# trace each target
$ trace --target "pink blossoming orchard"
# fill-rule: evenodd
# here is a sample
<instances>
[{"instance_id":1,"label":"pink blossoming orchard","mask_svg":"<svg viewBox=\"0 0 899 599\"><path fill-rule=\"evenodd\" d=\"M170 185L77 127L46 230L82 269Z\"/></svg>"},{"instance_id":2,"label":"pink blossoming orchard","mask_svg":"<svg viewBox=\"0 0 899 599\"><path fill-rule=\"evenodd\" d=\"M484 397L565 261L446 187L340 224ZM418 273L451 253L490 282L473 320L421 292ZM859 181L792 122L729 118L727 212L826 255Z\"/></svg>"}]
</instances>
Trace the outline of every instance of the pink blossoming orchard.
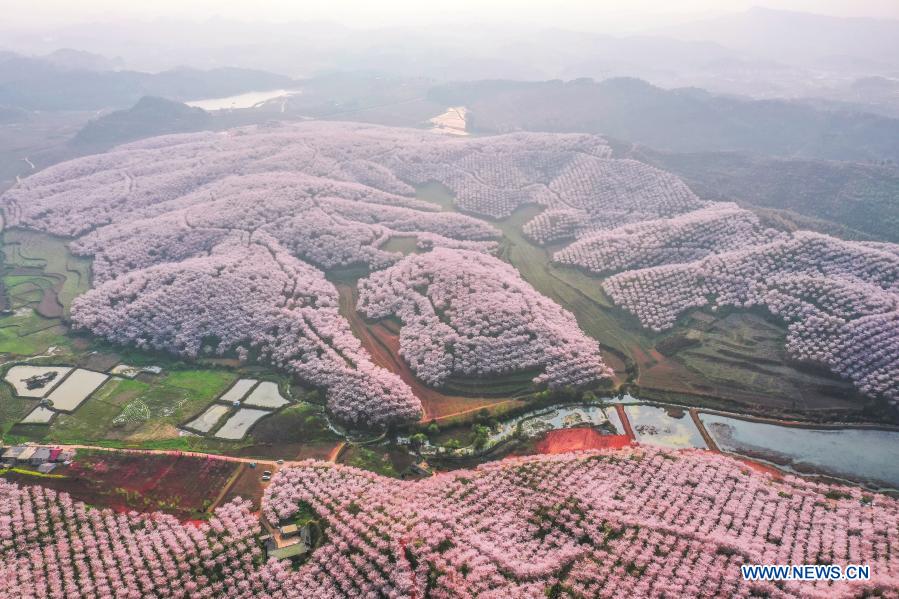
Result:
<instances>
[{"instance_id":1,"label":"pink blossoming orchard","mask_svg":"<svg viewBox=\"0 0 899 599\"><path fill-rule=\"evenodd\" d=\"M312 511L325 538L297 570L285 561L264 558L258 521L240 500L221 507L209 522L196 526L159 514L124 514L89 508L52 491L0 482L0 579L5 596L86 597L549 597L826 597L895 596L899 585L899 504L895 499L788 477L777 481L731 458L700 451L671 452L643 447L505 460L471 470L446 473L418 482L404 482L348 467L312 462L278 472L264 497L262 514L270 523L291 522L301 508ZM864 582L746 582L739 576L741 563L814 563L870 563L872 579Z\"/></svg>"},{"instance_id":2,"label":"pink blossoming orchard","mask_svg":"<svg viewBox=\"0 0 899 599\"><path fill-rule=\"evenodd\" d=\"M398 317L403 323L400 338L402 354L421 380L436 386L455 374L482 377L538 367L544 370L534 380L552 387L581 385L610 376L611 372L602 362L597 343L582 333L572 315L525 283L514 268L494 257L476 252L439 248L424 255L408 257L360 282L359 310L371 318Z\"/></svg>"},{"instance_id":3,"label":"pink blossoming orchard","mask_svg":"<svg viewBox=\"0 0 899 599\"><path fill-rule=\"evenodd\" d=\"M432 392L454 381L520 373L548 389L595 386L612 377L597 340L583 332L575 315L533 287L504 257L509 234L507 219L521 209L539 209L523 224L521 233L560 266L578 267L615 302L603 309L633 316L649 332L665 332L693 309L763 309L787 323L786 348L795 359L829 368L871 397L899 403L899 245L848 241L816 233L775 231L735 204L701 200L677 177L639 162L614 158L609 144L595 135L523 133L481 138L441 137L425 131L343 123L309 122L152 138L51 167L27 178L0 198L5 224L68 238L72 252L93 258L93 286L71 303L71 322L81 330L123 346L162 351L191 360L203 357L230 357L246 367L270 367L323 391L330 417L355 429L412 425L422 417L422 403L410 386L418 377ZM899 597L899 503L890 497L794 478L773 479L729 457L702 451L673 452L639 446L622 449L515 458L411 482L313 460L276 472L262 499L261 515L273 528L313 515L321 535L301 564L267 557L258 515L241 499L219 507L210 521L194 526L161 514L118 513L88 507L59 492L0 481L0 597L672 597ZM405 378L383 366L354 333L334 278L347 271L363 271L350 315L395 324ZM744 582L740 564L805 563L870 564L872 580L853 583ZM450 189L454 209L416 197L417 187L436 182ZM395 238L414 238L414 251L390 251Z\"/></svg>"},{"instance_id":4,"label":"pink blossoming orchard","mask_svg":"<svg viewBox=\"0 0 899 599\"><path fill-rule=\"evenodd\" d=\"M336 315L314 325L271 312L297 301L290 296L300 289L322 315L334 292L318 269L362 264L378 272L403 257L381 248L394 235L414 236L421 251L440 248L489 254L497 250L499 230L474 216L503 219L520 207L535 203L545 209L524 225L524 233L538 243L570 243L554 255L556 261L610 277L602 284L614 301L656 332L671 327L685 310L709 304L742 307L763 306L791 325L787 348L795 358L820 364L853 381L864 394L898 400L899 362L896 291L899 280L899 251L891 244L854 243L806 233L788 234L765 228L752 213L730 204L700 200L675 176L632 160L615 159L605 141L594 135L521 133L483 138L448 138L412 130L342 123L309 123L154 138L52 167L29 178L1 198L8 224L74 237L73 250L94 257L96 282L106 286L84 295L73 315L75 323L115 340L195 355L202 337L222 339L212 351L268 360L327 388L333 412L350 423L387 423L414 419L418 408L408 389L359 354L343 320ZM240 317L225 317L228 306L204 305L204 325L170 332L171 320L158 316L173 311L192 294L162 286L141 307L158 315L135 321L109 291L130 285L133 295L150 267L204 269L195 258L210 256L236 264L258 254L264 246L273 253L266 269L301 268L311 280L288 291L261 272L259 283L245 288L231 277L219 282L235 288L217 301L255 292L269 281L276 286L250 301L265 302L269 310L236 310ZM471 360L424 340L407 322L404 353L424 381L435 384ZM464 214L441 211L437 205L415 199L413 186L434 181L447 185ZM534 367L536 358L500 347L478 368L487 373ZM334 373L348 373L363 386L358 407L350 407ZM285 317L303 339L273 340ZM592 379L603 370L594 362L583 375L565 374L558 383ZM373 283L410 270L402 264L388 274L373 273ZM585 361L594 350L585 347L577 353ZM221 268L207 263L215 278ZM574 340L584 336L569 327ZM382 306L371 314L389 313Z\"/></svg>"}]
</instances>

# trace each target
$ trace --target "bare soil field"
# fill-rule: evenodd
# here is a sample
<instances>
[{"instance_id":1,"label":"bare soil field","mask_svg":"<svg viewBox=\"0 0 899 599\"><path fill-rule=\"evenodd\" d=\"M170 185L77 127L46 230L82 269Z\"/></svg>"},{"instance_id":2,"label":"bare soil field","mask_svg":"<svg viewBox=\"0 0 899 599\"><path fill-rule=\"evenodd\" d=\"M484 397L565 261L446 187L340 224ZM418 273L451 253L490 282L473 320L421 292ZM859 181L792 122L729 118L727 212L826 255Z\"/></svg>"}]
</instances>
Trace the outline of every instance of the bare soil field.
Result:
<instances>
[{"instance_id":1,"label":"bare soil field","mask_svg":"<svg viewBox=\"0 0 899 599\"><path fill-rule=\"evenodd\" d=\"M593 428L569 428L550 431L535 445L535 453L554 454L593 449L621 448L631 445L632 441L627 435L603 435Z\"/></svg>"},{"instance_id":2,"label":"bare soil field","mask_svg":"<svg viewBox=\"0 0 899 599\"><path fill-rule=\"evenodd\" d=\"M252 508L255 512L260 509L264 487L261 477L263 469L258 466L255 468L250 468L245 464L241 464L236 478L222 498L220 503L227 503L238 497L250 500L253 506Z\"/></svg>"},{"instance_id":3,"label":"bare soil field","mask_svg":"<svg viewBox=\"0 0 899 599\"><path fill-rule=\"evenodd\" d=\"M81 450L71 464L57 469L53 478L27 476L10 471L5 475L8 479L25 484L38 484L69 493L75 499L102 508L110 508L120 511L163 511L184 520L207 517L207 510L240 464L221 460L172 455L153 455L87 451Z\"/></svg>"}]
</instances>

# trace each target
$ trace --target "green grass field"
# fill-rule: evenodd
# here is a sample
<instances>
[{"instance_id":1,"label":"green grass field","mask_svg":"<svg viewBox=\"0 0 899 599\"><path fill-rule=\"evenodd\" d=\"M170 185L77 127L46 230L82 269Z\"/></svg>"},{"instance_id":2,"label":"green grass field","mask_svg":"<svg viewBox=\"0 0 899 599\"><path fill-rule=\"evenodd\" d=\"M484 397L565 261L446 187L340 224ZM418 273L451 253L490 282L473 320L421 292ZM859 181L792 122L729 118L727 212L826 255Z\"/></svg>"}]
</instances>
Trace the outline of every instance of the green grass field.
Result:
<instances>
[{"instance_id":1,"label":"green grass field","mask_svg":"<svg viewBox=\"0 0 899 599\"><path fill-rule=\"evenodd\" d=\"M2 247L3 257L2 274L3 291L9 312L0 317L0 353L28 356L41 354L51 347L67 348L71 345L65 320L74 298L88 289L90 284L90 260L72 256L64 240L36 232L12 229L2 232Z\"/></svg>"},{"instance_id":2,"label":"green grass field","mask_svg":"<svg viewBox=\"0 0 899 599\"><path fill-rule=\"evenodd\" d=\"M29 283L43 290L55 288L60 303L67 315L73 298L89 289L91 281L90 259L73 256L68 249L66 240L49 235L25 230L11 229L3 232L4 269L9 274L4 274L4 284L9 289L10 285L18 286ZM43 273L15 273L22 269L40 269Z\"/></svg>"},{"instance_id":3,"label":"green grass field","mask_svg":"<svg viewBox=\"0 0 899 599\"><path fill-rule=\"evenodd\" d=\"M400 473L398 472L391 459L391 455L387 449L381 446L376 446L370 447L359 445L355 445L346 449L341 456L340 462L350 466L371 471L383 476L394 477L398 477Z\"/></svg>"},{"instance_id":4,"label":"green grass field","mask_svg":"<svg viewBox=\"0 0 899 599\"><path fill-rule=\"evenodd\" d=\"M258 424L254 426L250 434L257 443L335 443L341 438L329 429L325 417L323 407L307 403L300 403L285 408L273 415L261 420Z\"/></svg>"},{"instance_id":5,"label":"green grass field","mask_svg":"<svg viewBox=\"0 0 899 599\"><path fill-rule=\"evenodd\" d=\"M105 441L112 441L124 445L151 447L183 444L177 427L203 410L237 378L237 373L221 370L190 369L172 371L158 376L142 375L141 380L111 378L73 413L58 415L50 425L15 426L12 431L14 435L50 442L69 444L94 444ZM33 400L26 400L27 407L17 409L14 415L31 409L37 402Z\"/></svg>"}]
</instances>

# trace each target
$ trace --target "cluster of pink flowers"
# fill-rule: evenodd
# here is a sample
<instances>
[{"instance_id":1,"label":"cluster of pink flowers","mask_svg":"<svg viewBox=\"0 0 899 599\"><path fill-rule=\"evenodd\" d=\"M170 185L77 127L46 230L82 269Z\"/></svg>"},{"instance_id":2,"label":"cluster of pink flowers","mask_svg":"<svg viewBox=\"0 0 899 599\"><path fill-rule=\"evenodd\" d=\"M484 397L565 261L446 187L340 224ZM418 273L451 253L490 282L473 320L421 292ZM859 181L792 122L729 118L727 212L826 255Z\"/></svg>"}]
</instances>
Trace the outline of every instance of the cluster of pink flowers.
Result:
<instances>
[{"instance_id":1,"label":"cluster of pink flowers","mask_svg":"<svg viewBox=\"0 0 899 599\"><path fill-rule=\"evenodd\" d=\"M491 597L544 597L554 586L584 597L701 597L798 596L845 597L894 591L899 583L899 530L893 525L899 518L899 502L884 496L863 499L859 489L839 488L839 499L827 498L833 487L789 477L781 482L751 471L734 459L697 450L675 453L643 447L628 450L509 459L412 483L385 479L368 472L320 463L280 471L266 491L263 511L270 521L291 518L300 502L310 505L327 523L328 542L297 572L284 577L281 588L286 596ZM868 563L874 578L866 583L774 583L742 581L739 565L746 563Z\"/></svg>"},{"instance_id":2,"label":"cluster of pink flowers","mask_svg":"<svg viewBox=\"0 0 899 599\"><path fill-rule=\"evenodd\" d=\"M7 598L32 597L63 599L82 597L139 599L143 597L248 597L263 594L266 584L256 571L265 558L258 540L260 526L257 518L249 512L249 502L238 500L220 507L209 521L198 526L183 525L173 517L159 513L143 515L94 509L73 500L66 494L36 486L21 487L0 479L0 596Z\"/></svg>"},{"instance_id":3,"label":"cluster of pink flowers","mask_svg":"<svg viewBox=\"0 0 899 599\"><path fill-rule=\"evenodd\" d=\"M571 208L549 208L541 212L524 224L522 228L525 235L530 239L541 245L546 245L571 240L580 236L583 232L591 229L589 214L583 210Z\"/></svg>"},{"instance_id":4,"label":"cluster of pink flowers","mask_svg":"<svg viewBox=\"0 0 899 599\"><path fill-rule=\"evenodd\" d=\"M580 331L573 315L534 290L511 265L485 254L471 251L439 248L425 254L408 256L398 263L359 282L359 310L371 318L398 317L403 323L400 335L401 354L420 379L436 387L453 375L483 376L539 368L544 371L533 380L554 387L585 384L612 375L601 359L598 344Z\"/></svg>"},{"instance_id":5,"label":"cluster of pink flowers","mask_svg":"<svg viewBox=\"0 0 899 599\"><path fill-rule=\"evenodd\" d=\"M550 190L556 194L565 205L584 210L589 214L591 226L606 228L663 217L670 217L703 207L708 204L696 196L682 180L672 174L633 160L600 159L585 155L579 155L565 168L560 170L549 184Z\"/></svg>"},{"instance_id":6,"label":"cluster of pink flowers","mask_svg":"<svg viewBox=\"0 0 899 599\"><path fill-rule=\"evenodd\" d=\"M267 233L235 233L211 249L210 255L166 263L129 272L97 286L76 299L72 307L73 323L114 342L162 350L193 358L203 353L221 355L232 352L243 358L266 362L294 373L310 383L326 388L330 411L347 423L380 425L419 418L422 409L419 401L396 375L374 365L338 310L337 292L320 271L288 254Z\"/></svg>"},{"instance_id":7,"label":"cluster of pink flowers","mask_svg":"<svg viewBox=\"0 0 899 599\"><path fill-rule=\"evenodd\" d=\"M705 208L668 218L650 220L586 234L554 255L555 262L578 266L595 273L611 273L627 270L699 260L711 254L763 244L785 237L786 235L761 226L755 214L730 203L714 203Z\"/></svg>"},{"instance_id":8,"label":"cluster of pink flowers","mask_svg":"<svg viewBox=\"0 0 899 599\"><path fill-rule=\"evenodd\" d=\"M466 211L495 218L507 218L518 206L533 203L549 206L566 206L565 200L559 198L559 192L549 188L559 177L578 169L580 160L589 161L593 169L595 165L622 162L606 160L612 152L602 138L585 134L522 133L484 138L430 138L377 158L401 178L415 183L440 182L455 192L455 205Z\"/></svg>"},{"instance_id":9,"label":"cluster of pink flowers","mask_svg":"<svg viewBox=\"0 0 899 599\"><path fill-rule=\"evenodd\" d=\"M485 251L494 250L499 233L487 223L465 215L438 211L436 205L391 195L358 185L289 173L276 173L261 175L231 176L150 210L139 219L136 215L94 230L75 241L72 247L78 253L94 256L97 279L103 281L135 269L207 253L219 240L231 231L266 231L295 255L324 268L356 264L380 267L392 263L399 255L379 248L391 237L397 235L417 236L421 243L436 246L463 247Z\"/></svg>"},{"instance_id":10,"label":"cluster of pink flowers","mask_svg":"<svg viewBox=\"0 0 899 599\"><path fill-rule=\"evenodd\" d=\"M899 403L899 254L876 245L851 242L809 232L799 232L790 237L765 244L709 256L698 261L626 271L606 279L603 284L613 300L637 316L644 325L658 331L670 328L686 309L708 305L748 308L762 306L785 319L789 326L787 348L797 358L821 364L850 379L866 394L883 397Z\"/></svg>"},{"instance_id":11,"label":"cluster of pink flowers","mask_svg":"<svg viewBox=\"0 0 899 599\"><path fill-rule=\"evenodd\" d=\"M372 158L435 138L420 132L393 132L385 128L313 123L298 127L251 128L229 132L160 137L123 146L109 153L66 162L35 174L1 198L7 223L74 237L73 251L94 257L94 282L100 286L75 303L73 322L113 341L166 350L193 358L204 351L267 361L327 389L330 409L349 423L378 425L419 418L421 405L401 379L373 365L337 312L336 291L310 263L323 268L360 264L380 269L402 256L380 248L393 236L414 236L423 250L441 246L493 252L499 232L483 221L461 214L442 211L434 204L394 194L415 192Z\"/></svg>"}]
</instances>

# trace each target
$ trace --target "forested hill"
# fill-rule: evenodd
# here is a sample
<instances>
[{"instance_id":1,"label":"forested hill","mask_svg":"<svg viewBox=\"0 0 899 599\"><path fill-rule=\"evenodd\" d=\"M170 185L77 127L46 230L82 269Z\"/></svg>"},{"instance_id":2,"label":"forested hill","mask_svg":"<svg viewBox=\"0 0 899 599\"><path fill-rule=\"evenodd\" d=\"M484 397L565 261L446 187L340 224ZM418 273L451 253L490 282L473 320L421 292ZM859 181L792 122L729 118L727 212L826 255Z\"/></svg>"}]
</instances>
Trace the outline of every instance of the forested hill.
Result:
<instances>
[{"instance_id":1,"label":"forested hill","mask_svg":"<svg viewBox=\"0 0 899 599\"><path fill-rule=\"evenodd\" d=\"M658 151L645 146L623 145L619 155L637 159L675 173L684 179L697 194L708 199L735 201L742 205L782 210L839 225L838 229L823 230L846 237L868 238L899 243L899 166L887 164L869 164L808 159L767 157L738 152L703 152L679 153Z\"/></svg>"},{"instance_id":2,"label":"forested hill","mask_svg":"<svg viewBox=\"0 0 899 599\"><path fill-rule=\"evenodd\" d=\"M519 130L559 132L592 132L672 151L691 152L731 150L783 156L854 161L899 162L899 120L861 112L820 110L804 103L784 100L758 100L716 95L694 88L666 90L637 79L619 78L596 82L590 79L537 82L488 81L442 85L431 90L429 98L450 105L464 105L468 108L469 128L479 133L495 133Z\"/></svg>"},{"instance_id":3,"label":"forested hill","mask_svg":"<svg viewBox=\"0 0 899 599\"><path fill-rule=\"evenodd\" d=\"M140 99L131 109L115 111L90 122L78 132L73 141L76 146L83 147L108 146L156 135L194 131L210 128L212 121L211 115L204 110L162 98L148 96Z\"/></svg>"}]
</instances>

